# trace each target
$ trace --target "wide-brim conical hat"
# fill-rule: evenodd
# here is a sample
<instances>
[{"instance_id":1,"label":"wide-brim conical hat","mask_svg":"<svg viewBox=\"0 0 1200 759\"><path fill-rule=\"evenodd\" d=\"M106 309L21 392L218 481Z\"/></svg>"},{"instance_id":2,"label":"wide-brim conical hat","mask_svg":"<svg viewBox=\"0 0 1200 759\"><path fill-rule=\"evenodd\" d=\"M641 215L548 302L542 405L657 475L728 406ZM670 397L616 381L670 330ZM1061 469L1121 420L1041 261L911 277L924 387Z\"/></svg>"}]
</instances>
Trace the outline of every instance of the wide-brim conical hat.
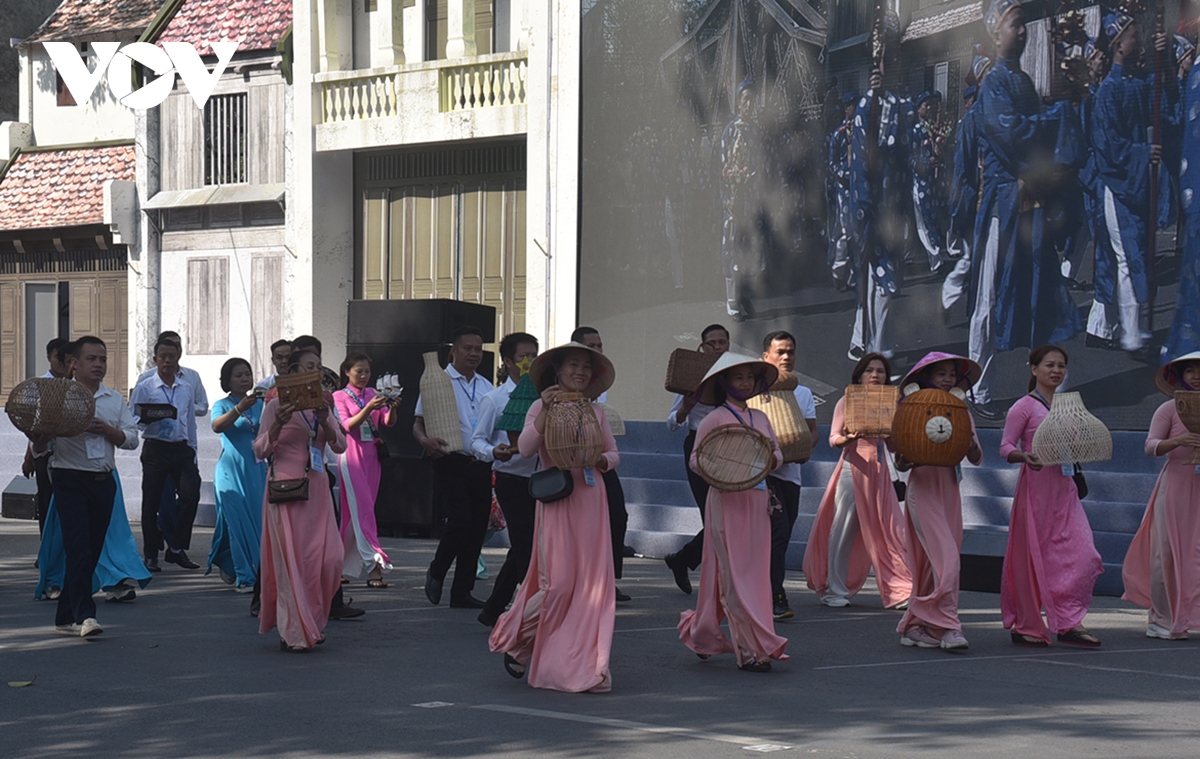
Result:
<instances>
[{"instance_id":1,"label":"wide-brim conical hat","mask_svg":"<svg viewBox=\"0 0 1200 759\"><path fill-rule=\"evenodd\" d=\"M1182 379L1179 371L1180 365L1191 362L1200 362L1200 351L1192 352L1168 362L1159 369L1155 376L1155 385L1159 391L1170 397L1174 397L1176 391L1191 389L1183 386Z\"/></svg>"},{"instance_id":2,"label":"wide-brim conical hat","mask_svg":"<svg viewBox=\"0 0 1200 759\"><path fill-rule=\"evenodd\" d=\"M697 387L696 394L699 403L710 405L715 405L715 378L726 370L737 366L748 365L753 366L760 380L756 385L755 391L751 397L768 391L770 387L777 380L779 372L776 367L759 358L727 352L720 357L709 370Z\"/></svg>"},{"instance_id":3,"label":"wide-brim conical hat","mask_svg":"<svg viewBox=\"0 0 1200 759\"><path fill-rule=\"evenodd\" d=\"M905 387L911 382L915 381L916 376L924 369L930 365L944 361L955 361L958 378L956 387L966 390L974 386L982 376L982 369L978 363L968 358L955 354L935 351L927 354L911 369L906 374L900 384L901 388Z\"/></svg>"},{"instance_id":4,"label":"wide-brim conical hat","mask_svg":"<svg viewBox=\"0 0 1200 759\"><path fill-rule=\"evenodd\" d=\"M600 352L580 343L571 342L548 350L540 354L530 366L529 373L536 388L540 392L558 382L558 368L565 353L572 350L584 351L591 356L593 372L591 382L582 394L593 400L612 386L615 380L615 368L611 361Z\"/></svg>"}]
</instances>

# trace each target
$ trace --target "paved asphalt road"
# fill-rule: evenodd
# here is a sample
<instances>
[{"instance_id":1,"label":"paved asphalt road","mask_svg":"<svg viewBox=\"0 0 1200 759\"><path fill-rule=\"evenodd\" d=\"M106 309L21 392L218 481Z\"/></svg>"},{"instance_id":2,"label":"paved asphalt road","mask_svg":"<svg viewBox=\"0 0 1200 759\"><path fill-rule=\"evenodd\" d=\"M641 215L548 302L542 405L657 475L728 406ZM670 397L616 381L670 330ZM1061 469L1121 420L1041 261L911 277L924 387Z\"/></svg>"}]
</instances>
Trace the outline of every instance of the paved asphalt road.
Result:
<instances>
[{"instance_id":1,"label":"paved asphalt road","mask_svg":"<svg viewBox=\"0 0 1200 759\"><path fill-rule=\"evenodd\" d=\"M779 626L793 658L766 675L738 672L729 656L701 662L678 642L674 624L692 599L677 591L660 561L630 560L621 587L635 599L619 609L612 658L613 692L601 695L537 691L507 676L472 612L428 605L420 586L434 544L427 541L384 540L397 566L386 590L369 590L357 583L349 591L369 613L359 620L330 623L327 644L308 655L281 654L274 634L261 636L247 612L248 598L226 589L215 577L168 567L131 605L100 604L104 635L90 641L54 635L52 604L33 601L36 524L0 519L0 756L10 759L61 757L289 757L653 757L657 758L746 757L773 747L780 757L1196 757L1200 751L1200 641L1166 642L1144 638L1144 613L1111 598L1098 598L1087 623L1105 642L1102 650L1086 651L1059 646L1042 653L1013 648L999 622L998 596L965 592L962 606L969 653L902 648L893 630L899 618L866 590L845 610L821 607L796 573L788 577L796 618ZM212 531L199 528L193 556L203 558ZM493 573L503 551L487 549ZM33 680L28 688L5 687L4 682Z\"/></svg>"}]
</instances>

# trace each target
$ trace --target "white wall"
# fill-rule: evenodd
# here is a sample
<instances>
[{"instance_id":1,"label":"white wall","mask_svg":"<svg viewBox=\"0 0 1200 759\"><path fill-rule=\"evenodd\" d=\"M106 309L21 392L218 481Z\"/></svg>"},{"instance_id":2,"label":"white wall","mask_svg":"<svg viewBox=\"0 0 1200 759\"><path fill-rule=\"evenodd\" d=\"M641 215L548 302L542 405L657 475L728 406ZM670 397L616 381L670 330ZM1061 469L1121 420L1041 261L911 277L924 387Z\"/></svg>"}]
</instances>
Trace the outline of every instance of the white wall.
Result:
<instances>
[{"instance_id":1,"label":"white wall","mask_svg":"<svg viewBox=\"0 0 1200 759\"><path fill-rule=\"evenodd\" d=\"M134 111L120 104L109 89L107 72L101 79L90 100L76 106L57 106L56 71L42 45L35 45L23 51L22 62L32 66L22 76L22 100L21 121L32 124L35 144L41 146L127 139L134 138ZM90 69L95 66L95 57L90 50L85 59Z\"/></svg>"}]
</instances>

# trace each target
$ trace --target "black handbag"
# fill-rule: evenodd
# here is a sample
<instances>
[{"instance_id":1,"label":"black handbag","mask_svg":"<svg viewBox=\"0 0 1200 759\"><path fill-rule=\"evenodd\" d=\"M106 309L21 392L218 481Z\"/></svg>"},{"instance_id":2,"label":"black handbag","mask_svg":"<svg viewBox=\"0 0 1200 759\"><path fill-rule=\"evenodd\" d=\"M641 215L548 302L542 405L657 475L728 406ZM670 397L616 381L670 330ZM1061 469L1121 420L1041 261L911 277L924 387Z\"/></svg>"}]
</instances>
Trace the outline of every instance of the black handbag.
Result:
<instances>
[{"instance_id":1,"label":"black handbag","mask_svg":"<svg viewBox=\"0 0 1200 759\"><path fill-rule=\"evenodd\" d=\"M1078 493L1078 497L1082 500L1088 495L1088 485L1082 468L1077 462L1074 466L1072 478L1074 480Z\"/></svg>"},{"instance_id":2,"label":"black handbag","mask_svg":"<svg viewBox=\"0 0 1200 759\"><path fill-rule=\"evenodd\" d=\"M528 491L531 498L544 503L549 503L563 499L573 494L574 480L570 472L555 467L538 471L529 477Z\"/></svg>"},{"instance_id":3,"label":"black handbag","mask_svg":"<svg viewBox=\"0 0 1200 759\"><path fill-rule=\"evenodd\" d=\"M311 468L311 463L306 463L305 474L304 478L279 480L274 478L274 460L272 455L269 473L267 498L269 503L283 503L309 500L309 480L307 476Z\"/></svg>"}]
</instances>

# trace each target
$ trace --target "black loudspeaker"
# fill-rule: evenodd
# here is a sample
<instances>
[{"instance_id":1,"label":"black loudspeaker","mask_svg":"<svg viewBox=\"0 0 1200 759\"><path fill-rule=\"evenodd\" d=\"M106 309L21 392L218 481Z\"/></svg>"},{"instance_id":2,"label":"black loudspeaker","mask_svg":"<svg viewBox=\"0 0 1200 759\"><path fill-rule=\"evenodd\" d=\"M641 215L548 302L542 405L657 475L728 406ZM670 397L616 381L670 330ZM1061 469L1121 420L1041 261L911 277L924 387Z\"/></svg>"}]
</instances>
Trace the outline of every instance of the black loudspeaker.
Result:
<instances>
[{"instance_id":1,"label":"black loudspeaker","mask_svg":"<svg viewBox=\"0 0 1200 759\"><path fill-rule=\"evenodd\" d=\"M963 543L960 555L960 588L964 590L999 593L1008 533L1006 529L992 526L967 527L964 531Z\"/></svg>"},{"instance_id":2,"label":"black loudspeaker","mask_svg":"<svg viewBox=\"0 0 1200 759\"><path fill-rule=\"evenodd\" d=\"M449 344L456 329L468 325L479 328L483 333L484 344L496 342L495 330L496 316L495 307L444 299L429 300L353 300L348 303L347 344Z\"/></svg>"},{"instance_id":3,"label":"black loudspeaker","mask_svg":"<svg viewBox=\"0 0 1200 759\"><path fill-rule=\"evenodd\" d=\"M0 517L11 519L35 519L37 515L37 489L36 478L19 476L13 478L0 497Z\"/></svg>"},{"instance_id":4,"label":"black loudspeaker","mask_svg":"<svg viewBox=\"0 0 1200 759\"><path fill-rule=\"evenodd\" d=\"M466 324L482 330L484 344L495 341L495 311L493 307L447 300L381 301L349 301L347 352L365 352L372 360L372 387L377 377L395 373L404 390L394 426L379 431L390 455L382 464L382 476L376 504L376 518L382 534L439 536L442 518L438 513L433 491L432 463L411 433L425 353L436 352L443 368L449 360L449 343L455 329ZM496 359L494 352L485 351L477 372L490 380L495 377Z\"/></svg>"}]
</instances>

